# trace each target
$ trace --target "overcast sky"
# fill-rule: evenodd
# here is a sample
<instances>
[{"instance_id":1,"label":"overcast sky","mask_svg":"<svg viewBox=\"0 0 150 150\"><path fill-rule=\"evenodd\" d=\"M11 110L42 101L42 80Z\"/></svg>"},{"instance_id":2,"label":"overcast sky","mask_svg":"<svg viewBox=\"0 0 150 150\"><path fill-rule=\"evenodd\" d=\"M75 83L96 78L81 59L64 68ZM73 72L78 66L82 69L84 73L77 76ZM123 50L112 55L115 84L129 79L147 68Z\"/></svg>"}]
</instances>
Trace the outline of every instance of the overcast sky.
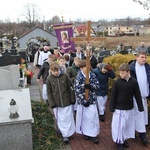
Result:
<instances>
[{"instance_id":1,"label":"overcast sky","mask_svg":"<svg viewBox=\"0 0 150 150\"><path fill-rule=\"evenodd\" d=\"M131 18L135 18L139 17L143 19L149 17L149 15L150 11L144 10L142 6L137 3L133 2L133 0L3 0L0 10L0 20L6 21L4 20L8 19L11 21L17 21L17 17L20 20L24 20L26 19L22 16L25 12L25 7L26 3L33 4L37 7L39 16L39 20L42 21L45 17L45 21L50 19L54 16L56 15L60 17L63 16L65 21L73 20L72 21L79 19L86 20L97 21L101 19L111 20L116 19L131 17Z\"/></svg>"}]
</instances>

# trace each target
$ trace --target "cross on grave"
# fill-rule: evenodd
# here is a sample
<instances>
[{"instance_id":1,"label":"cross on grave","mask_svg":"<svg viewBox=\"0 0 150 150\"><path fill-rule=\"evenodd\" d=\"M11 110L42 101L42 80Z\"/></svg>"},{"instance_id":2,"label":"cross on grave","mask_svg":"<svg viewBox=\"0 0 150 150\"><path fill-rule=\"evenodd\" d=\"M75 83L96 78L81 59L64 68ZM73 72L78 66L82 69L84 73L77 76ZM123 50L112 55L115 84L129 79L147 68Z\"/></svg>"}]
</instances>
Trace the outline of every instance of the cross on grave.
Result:
<instances>
[{"instance_id":1,"label":"cross on grave","mask_svg":"<svg viewBox=\"0 0 150 150\"><path fill-rule=\"evenodd\" d=\"M90 36L91 30L91 21L88 21L87 24L87 36L85 37L71 37L71 38L70 40L75 42L76 41L81 41L85 42L85 40L87 44L86 45L86 84L89 84L89 79L90 65L90 55L91 43L95 41L104 41L107 39L103 37L92 37ZM85 89L85 96L86 100L88 100L89 90L87 89Z\"/></svg>"}]
</instances>

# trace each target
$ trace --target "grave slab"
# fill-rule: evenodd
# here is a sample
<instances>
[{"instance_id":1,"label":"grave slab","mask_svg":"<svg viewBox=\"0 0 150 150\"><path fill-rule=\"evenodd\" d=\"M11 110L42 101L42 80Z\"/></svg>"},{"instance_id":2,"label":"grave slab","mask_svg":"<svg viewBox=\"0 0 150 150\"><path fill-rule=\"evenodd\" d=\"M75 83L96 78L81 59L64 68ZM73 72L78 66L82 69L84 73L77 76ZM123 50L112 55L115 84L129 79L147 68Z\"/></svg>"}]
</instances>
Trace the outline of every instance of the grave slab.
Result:
<instances>
[{"instance_id":1,"label":"grave slab","mask_svg":"<svg viewBox=\"0 0 150 150\"><path fill-rule=\"evenodd\" d=\"M2 150L10 150L8 149L15 150L33 150L32 137L32 127L33 119L31 105L29 89L27 88L23 89L7 90L1 90L0 93L0 146ZM9 117L10 113L9 110L11 98L15 100L17 105L18 105L18 111L19 117L14 119L10 119Z\"/></svg>"},{"instance_id":2,"label":"grave slab","mask_svg":"<svg viewBox=\"0 0 150 150\"><path fill-rule=\"evenodd\" d=\"M0 67L0 90L5 90L18 88L20 75L19 70L19 65L10 65L6 66Z\"/></svg>"}]
</instances>

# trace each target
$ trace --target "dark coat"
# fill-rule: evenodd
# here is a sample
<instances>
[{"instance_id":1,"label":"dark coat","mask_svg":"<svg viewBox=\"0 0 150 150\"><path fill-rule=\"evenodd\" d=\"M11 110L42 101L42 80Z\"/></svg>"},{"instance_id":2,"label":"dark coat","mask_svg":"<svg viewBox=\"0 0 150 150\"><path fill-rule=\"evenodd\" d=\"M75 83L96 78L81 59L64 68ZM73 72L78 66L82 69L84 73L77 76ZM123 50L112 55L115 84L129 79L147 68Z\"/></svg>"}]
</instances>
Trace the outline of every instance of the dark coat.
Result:
<instances>
[{"instance_id":1,"label":"dark coat","mask_svg":"<svg viewBox=\"0 0 150 150\"><path fill-rule=\"evenodd\" d=\"M97 68L92 71L94 73L98 79L99 83L99 89L96 90L97 97L98 96L106 96L108 93L108 82L109 78L114 79L116 77L114 71L113 70L109 71L106 73L102 73L102 67L98 68L100 67Z\"/></svg>"},{"instance_id":2,"label":"dark coat","mask_svg":"<svg viewBox=\"0 0 150 150\"><path fill-rule=\"evenodd\" d=\"M69 76L72 82L73 83L77 74L80 69L81 68L77 66L73 63L71 67L67 67L67 73Z\"/></svg>"},{"instance_id":3,"label":"dark coat","mask_svg":"<svg viewBox=\"0 0 150 150\"><path fill-rule=\"evenodd\" d=\"M97 59L93 54L90 58L90 62L92 69L95 69L96 68L98 63ZM86 56L84 56L83 59L86 59Z\"/></svg>"},{"instance_id":4,"label":"dark coat","mask_svg":"<svg viewBox=\"0 0 150 150\"><path fill-rule=\"evenodd\" d=\"M137 79L135 67L136 60L133 60L133 62L132 60L130 64L129 62L130 68L130 72L131 76L135 78L136 79ZM147 63L145 63L145 67L148 81L149 85L149 96L148 96L150 99L150 65Z\"/></svg>"},{"instance_id":5,"label":"dark coat","mask_svg":"<svg viewBox=\"0 0 150 150\"><path fill-rule=\"evenodd\" d=\"M67 74L61 74L58 76L54 76L52 73L49 77L48 75L47 82L47 92L48 100L50 104L51 108L58 107L64 107L68 106L72 104L75 104L75 94L73 88L73 86L69 77Z\"/></svg>"},{"instance_id":6,"label":"dark coat","mask_svg":"<svg viewBox=\"0 0 150 150\"><path fill-rule=\"evenodd\" d=\"M43 84L46 84L46 81L49 74L49 70L50 66L48 62L47 61L43 63L42 67L41 67L39 72L37 76L37 79L40 79L41 75L43 78Z\"/></svg>"},{"instance_id":7,"label":"dark coat","mask_svg":"<svg viewBox=\"0 0 150 150\"><path fill-rule=\"evenodd\" d=\"M133 100L134 95L138 106L139 111L143 111L144 110L141 96L140 91L138 84L138 82L132 77L128 80L130 81L127 81L124 79L119 78L116 80L115 81L112 88L110 100L110 104L109 107L111 112L113 112L116 110L114 109L125 110L129 110L133 109L134 105Z\"/></svg>"}]
</instances>

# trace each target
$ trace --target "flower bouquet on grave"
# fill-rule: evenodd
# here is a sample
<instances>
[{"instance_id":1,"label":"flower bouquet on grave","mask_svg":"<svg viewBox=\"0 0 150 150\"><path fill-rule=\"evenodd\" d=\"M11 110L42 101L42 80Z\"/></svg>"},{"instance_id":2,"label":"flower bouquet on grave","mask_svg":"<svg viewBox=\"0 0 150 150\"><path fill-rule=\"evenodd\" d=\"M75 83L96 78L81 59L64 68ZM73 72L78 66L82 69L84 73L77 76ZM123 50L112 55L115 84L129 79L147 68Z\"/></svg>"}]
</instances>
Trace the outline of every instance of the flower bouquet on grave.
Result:
<instances>
[{"instance_id":1,"label":"flower bouquet on grave","mask_svg":"<svg viewBox=\"0 0 150 150\"><path fill-rule=\"evenodd\" d=\"M28 78L27 79L27 84L31 84L31 78L33 77L34 73L33 74L32 70L30 70L26 69L24 73L24 77Z\"/></svg>"},{"instance_id":2,"label":"flower bouquet on grave","mask_svg":"<svg viewBox=\"0 0 150 150\"><path fill-rule=\"evenodd\" d=\"M25 60L26 59L21 58L20 71L20 78L21 78L25 77L23 76L25 71L27 68L27 64Z\"/></svg>"},{"instance_id":3,"label":"flower bouquet on grave","mask_svg":"<svg viewBox=\"0 0 150 150\"><path fill-rule=\"evenodd\" d=\"M26 64L20 64L20 69L19 67L20 74L20 78L23 78L23 75L27 68L26 69Z\"/></svg>"}]
</instances>

